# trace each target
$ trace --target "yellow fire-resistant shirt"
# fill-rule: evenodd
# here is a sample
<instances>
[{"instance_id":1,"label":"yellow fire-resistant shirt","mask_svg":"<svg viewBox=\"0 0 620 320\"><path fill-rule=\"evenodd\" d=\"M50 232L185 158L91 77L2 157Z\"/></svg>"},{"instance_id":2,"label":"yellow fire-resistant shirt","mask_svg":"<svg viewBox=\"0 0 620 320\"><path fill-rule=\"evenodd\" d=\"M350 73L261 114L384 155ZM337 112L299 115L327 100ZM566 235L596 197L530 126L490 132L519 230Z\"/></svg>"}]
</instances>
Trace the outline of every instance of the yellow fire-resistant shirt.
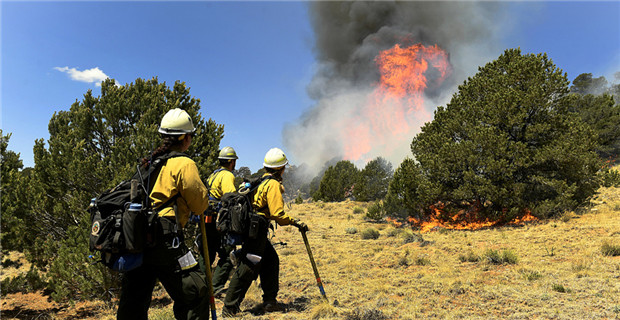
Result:
<instances>
[{"instance_id":1,"label":"yellow fire-resistant shirt","mask_svg":"<svg viewBox=\"0 0 620 320\"><path fill-rule=\"evenodd\" d=\"M293 224L295 219L287 215L284 211L284 203L282 194L283 188L280 182L275 179L267 179L260 184L254 196L253 203L254 208L258 210L258 213L268 218L268 219L276 221L281 226ZM270 175L269 172L262 177Z\"/></svg>"},{"instance_id":2,"label":"yellow fire-resistant shirt","mask_svg":"<svg viewBox=\"0 0 620 320\"><path fill-rule=\"evenodd\" d=\"M154 185L150 196L153 208L157 208L179 192L180 196L176 200L178 217L180 228L184 227L188 220L191 212L199 214L205 211L208 205L208 192L206 187L200 178L198 170L194 161L187 157L175 157L168 159L163 166ZM164 217L170 217L174 219L175 215L172 203L171 205L159 211L159 216Z\"/></svg>"},{"instance_id":3,"label":"yellow fire-resistant shirt","mask_svg":"<svg viewBox=\"0 0 620 320\"><path fill-rule=\"evenodd\" d=\"M232 172L223 167L222 170L211 174L206 183L212 188L209 191L212 198L221 199L223 194L236 191L235 183L234 182L235 178Z\"/></svg>"}]
</instances>

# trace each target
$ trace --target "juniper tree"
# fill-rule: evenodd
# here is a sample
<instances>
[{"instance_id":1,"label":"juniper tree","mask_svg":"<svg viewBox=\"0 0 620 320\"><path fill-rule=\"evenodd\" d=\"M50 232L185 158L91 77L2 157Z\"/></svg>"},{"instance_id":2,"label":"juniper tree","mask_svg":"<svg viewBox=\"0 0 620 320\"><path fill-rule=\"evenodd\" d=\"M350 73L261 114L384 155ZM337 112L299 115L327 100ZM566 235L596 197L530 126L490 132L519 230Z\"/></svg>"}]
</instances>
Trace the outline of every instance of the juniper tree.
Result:
<instances>
[{"instance_id":1,"label":"juniper tree","mask_svg":"<svg viewBox=\"0 0 620 320\"><path fill-rule=\"evenodd\" d=\"M0 242L3 254L11 250L19 250L24 247L32 246L32 239L24 236L31 233L31 224L28 223L30 213L28 210L29 189L28 191L28 177L23 170L23 164L20 155L8 149L8 144L12 134L10 133L4 135L0 128L0 154L1 158L0 165L1 169L0 174L0 195L2 199L2 214L0 214L2 230L0 234Z\"/></svg>"},{"instance_id":2,"label":"juniper tree","mask_svg":"<svg viewBox=\"0 0 620 320\"><path fill-rule=\"evenodd\" d=\"M350 196L358 175L359 171L351 161L343 160L338 162L333 166L328 167L322 178L318 190L313 195L313 200L321 200L331 202L345 200L347 196Z\"/></svg>"},{"instance_id":3,"label":"juniper tree","mask_svg":"<svg viewBox=\"0 0 620 320\"><path fill-rule=\"evenodd\" d=\"M436 202L438 190L432 188L428 179L423 173L420 165L410 158L406 158L395 171L392 179L389 185L387 194L384 203L384 208L386 215L403 219L412 216L419 219L424 207Z\"/></svg>"},{"instance_id":4,"label":"juniper tree","mask_svg":"<svg viewBox=\"0 0 620 320\"><path fill-rule=\"evenodd\" d=\"M586 123L594 130L598 137L599 146L596 151L602 159L616 159L620 153L620 103L620 84L613 84L609 85L605 77L593 78L591 72L578 75L573 81L573 85L569 88L573 94L567 98L571 111L576 112L581 118Z\"/></svg>"},{"instance_id":5,"label":"juniper tree","mask_svg":"<svg viewBox=\"0 0 620 320\"><path fill-rule=\"evenodd\" d=\"M381 157L378 157L368 162L358 175L353 192L356 200L361 201L371 201L383 199L387 193L389 184L393 174L392 165L388 161Z\"/></svg>"},{"instance_id":6,"label":"juniper tree","mask_svg":"<svg viewBox=\"0 0 620 320\"><path fill-rule=\"evenodd\" d=\"M170 109L176 107L186 110L190 114L197 129L191 148L187 152L196 162L203 179L215 168L219 143L223 134L223 127L212 120L204 120L200 114L200 100L190 96L189 89L181 82L176 81L172 88L154 78L149 80L138 79L133 83L118 87L111 79L103 81L101 88L101 95L97 97L89 89L81 101L75 101L67 111L57 111L52 117L48 127L50 136L47 141L37 140L34 147L35 165L32 184L37 187L31 192L29 210L33 213L29 222L36 227L37 233L22 236L32 237L37 243L31 248L24 248L33 253L33 262L47 269L55 299L64 299L70 294L73 298L112 297L115 283L113 276L99 264L92 266L87 259L88 253L89 215L85 212L90 199L131 176L135 171L140 159L151 153L159 144L158 126L162 116Z\"/></svg>"},{"instance_id":7,"label":"juniper tree","mask_svg":"<svg viewBox=\"0 0 620 320\"><path fill-rule=\"evenodd\" d=\"M599 184L597 173L600 163L594 151L597 146L594 132L575 114L571 112L566 99L569 91L566 75L544 54L521 54L520 49L508 49L497 59L480 68L478 73L464 82L447 105L436 110L434 119L423 127L421 133L414 138L411 145L413 155L420 164L421 171L430 184L430 190L438 190L436 199L457 207L462 205L483 204L488 209L479 213L484 216L508 219L527 208L541 218L581 205L592 196Z\"/></svg>"}]
</instances>

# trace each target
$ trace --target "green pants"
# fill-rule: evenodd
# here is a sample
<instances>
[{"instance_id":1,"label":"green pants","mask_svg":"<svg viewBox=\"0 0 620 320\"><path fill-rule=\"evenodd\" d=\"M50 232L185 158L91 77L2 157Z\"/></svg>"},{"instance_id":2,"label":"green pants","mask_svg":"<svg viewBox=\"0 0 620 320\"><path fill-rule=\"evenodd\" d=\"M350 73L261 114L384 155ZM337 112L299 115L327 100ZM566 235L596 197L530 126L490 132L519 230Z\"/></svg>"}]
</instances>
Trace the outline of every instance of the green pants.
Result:
<instances>
[{"instance_id":1,"label":"green pants","mask_svg":"<svg viewBox=\"0 0 620 320\"><path fill-rule=\"evenodd\" d=\"M158 241L154 248L148 248L144 253L144 264L138 268L123 274L122 279L122 288L117 315L117 319L138 320L148 320L148 312L155 284L158 279L174 302L173 310L175 319L209 319L209 299L204 274L197 265L188 270L180 270L178 259L189 251L181 237L178 248L174 248L172 244L174 235L167 233L173 223L165 218L161 218L162 227L158 235Z\"/></svg>"},{"instance_id":2,"label":"green pants","mask_svg":"<svg viewBox=\"0 0 620 320\"><path fill-rule=\"evenodd\" d=\"M213 272L213 289L214 293L221 289L223 289L231 274L234 268L234 266L230 260L230 252L234 250L234 246L224 246L218 250L218 254L219 258L218 262Z\"/></svg>"},{"instance_id":3,"label":"green pants","mask_svg":"<svg viewBox=\"0 0 620 320\"><path fill-rule=\"evenodd\" d=\"M209 257L211 264L214 262L216 254L219 258L218 263L213 271L213 292L216 292L224 287L229 278L234 266L230 260L229 256L234 247L232 246L222 244L221 238L216 228L215 223L206 223L205 227L209 253ZM200 253L199 261L201 270L206 273L204 262L202 244L202 238L200 234L196 240L198 244L198 249Z\"/></svg>"},{"instance_id":4,"label":"green pants","mask_svg":"<svg viewBox=\"0 0 620 320\"><path fill-rule=\"evenodd\" d=\"M263 302L275 301L279 290L279 258L273 246L267 239L268 227L267 219L263 219L262 224L265 224L261 228L257 239L247 241L243 248L244 253L248 253L257 255L261 257L261 261L255 265L250 261L245 258L241 258L239 265L233 273L226 295L224 303L225 308L238 311L243 300L252 282L259 276L261 280L261 287L263 291Z\"/></svg>"}]
</instances>

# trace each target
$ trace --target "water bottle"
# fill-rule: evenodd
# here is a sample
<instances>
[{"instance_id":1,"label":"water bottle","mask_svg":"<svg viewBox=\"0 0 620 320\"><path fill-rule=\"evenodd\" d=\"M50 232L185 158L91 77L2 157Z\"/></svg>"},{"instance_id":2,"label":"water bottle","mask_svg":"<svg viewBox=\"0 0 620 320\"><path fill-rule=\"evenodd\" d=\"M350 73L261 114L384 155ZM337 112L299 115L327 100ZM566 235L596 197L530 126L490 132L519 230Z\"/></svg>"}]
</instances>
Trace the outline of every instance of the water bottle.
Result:
<instances>
[{"instance_id":1,"label":"water bottle","mask_svg":"<svg viewBox=\"0 0 620 320\"><path fill-rule=\"evenodd\" d=\"M142 204L138 203L130 203L128 211L133 214L135 214L139 213L142 209Z\"/></svg>"},{"instance_id":2,"label":"water bottle","mask_svg":"<svg viewBox=\"0 0 620 320\"><path fill-rule=\"evenodd\" d=\"M90 201L89 207L88 207L87 211L91 213L92 214L96 206L96 198L92 198Z\"/></svg>"}]
</instances>

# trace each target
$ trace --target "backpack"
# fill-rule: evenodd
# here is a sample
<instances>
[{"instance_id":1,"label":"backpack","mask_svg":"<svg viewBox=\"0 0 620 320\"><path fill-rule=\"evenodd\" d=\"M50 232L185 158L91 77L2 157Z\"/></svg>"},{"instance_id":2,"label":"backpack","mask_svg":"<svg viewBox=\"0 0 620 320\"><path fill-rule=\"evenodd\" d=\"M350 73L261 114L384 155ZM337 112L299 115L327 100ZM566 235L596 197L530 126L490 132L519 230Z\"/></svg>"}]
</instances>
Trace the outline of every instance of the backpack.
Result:
<instances>
[{"instance_id":1,"label":"backpack","mask_svg":"<svg viewBox=\"0 0 620 320\"><path fill-rule=\"evenodd\" d=\"M113 188L105 191L96 198L92 199L89 208L91 216L91 224L89 241L90 251L100 251L101 258L100 262L113 270L121 272L129 271L141 265L142 261L142 253L145 247L154 245L156 232L155 228L157 221L157 210L152 209L149 197L150 191L156 180L162 166L168 159L186 155L180 152L172 151L156 158L145 168L138 167L137 171L131 179L123 181ZM177 194L158 208L168 207L179 195Z\"/></svg>"},{"instance_id":2,"label":"backpack","mask_svg":"<svg viewBox=\"0 0 620 320\"><path fill-rule=\"evenodd\" d=\"M252 181L246 181L245 185L237 191L229 193L223 195L220 203L220 207L217 218L216 227L224 239L225 243L229 245L241 245L248 238L253 239L256 237L258 229L258 223L259 216L255 211L252 205L252 200L257 188L263 182L274 177L267 175Z\"/></svg>"}]
</instances>

